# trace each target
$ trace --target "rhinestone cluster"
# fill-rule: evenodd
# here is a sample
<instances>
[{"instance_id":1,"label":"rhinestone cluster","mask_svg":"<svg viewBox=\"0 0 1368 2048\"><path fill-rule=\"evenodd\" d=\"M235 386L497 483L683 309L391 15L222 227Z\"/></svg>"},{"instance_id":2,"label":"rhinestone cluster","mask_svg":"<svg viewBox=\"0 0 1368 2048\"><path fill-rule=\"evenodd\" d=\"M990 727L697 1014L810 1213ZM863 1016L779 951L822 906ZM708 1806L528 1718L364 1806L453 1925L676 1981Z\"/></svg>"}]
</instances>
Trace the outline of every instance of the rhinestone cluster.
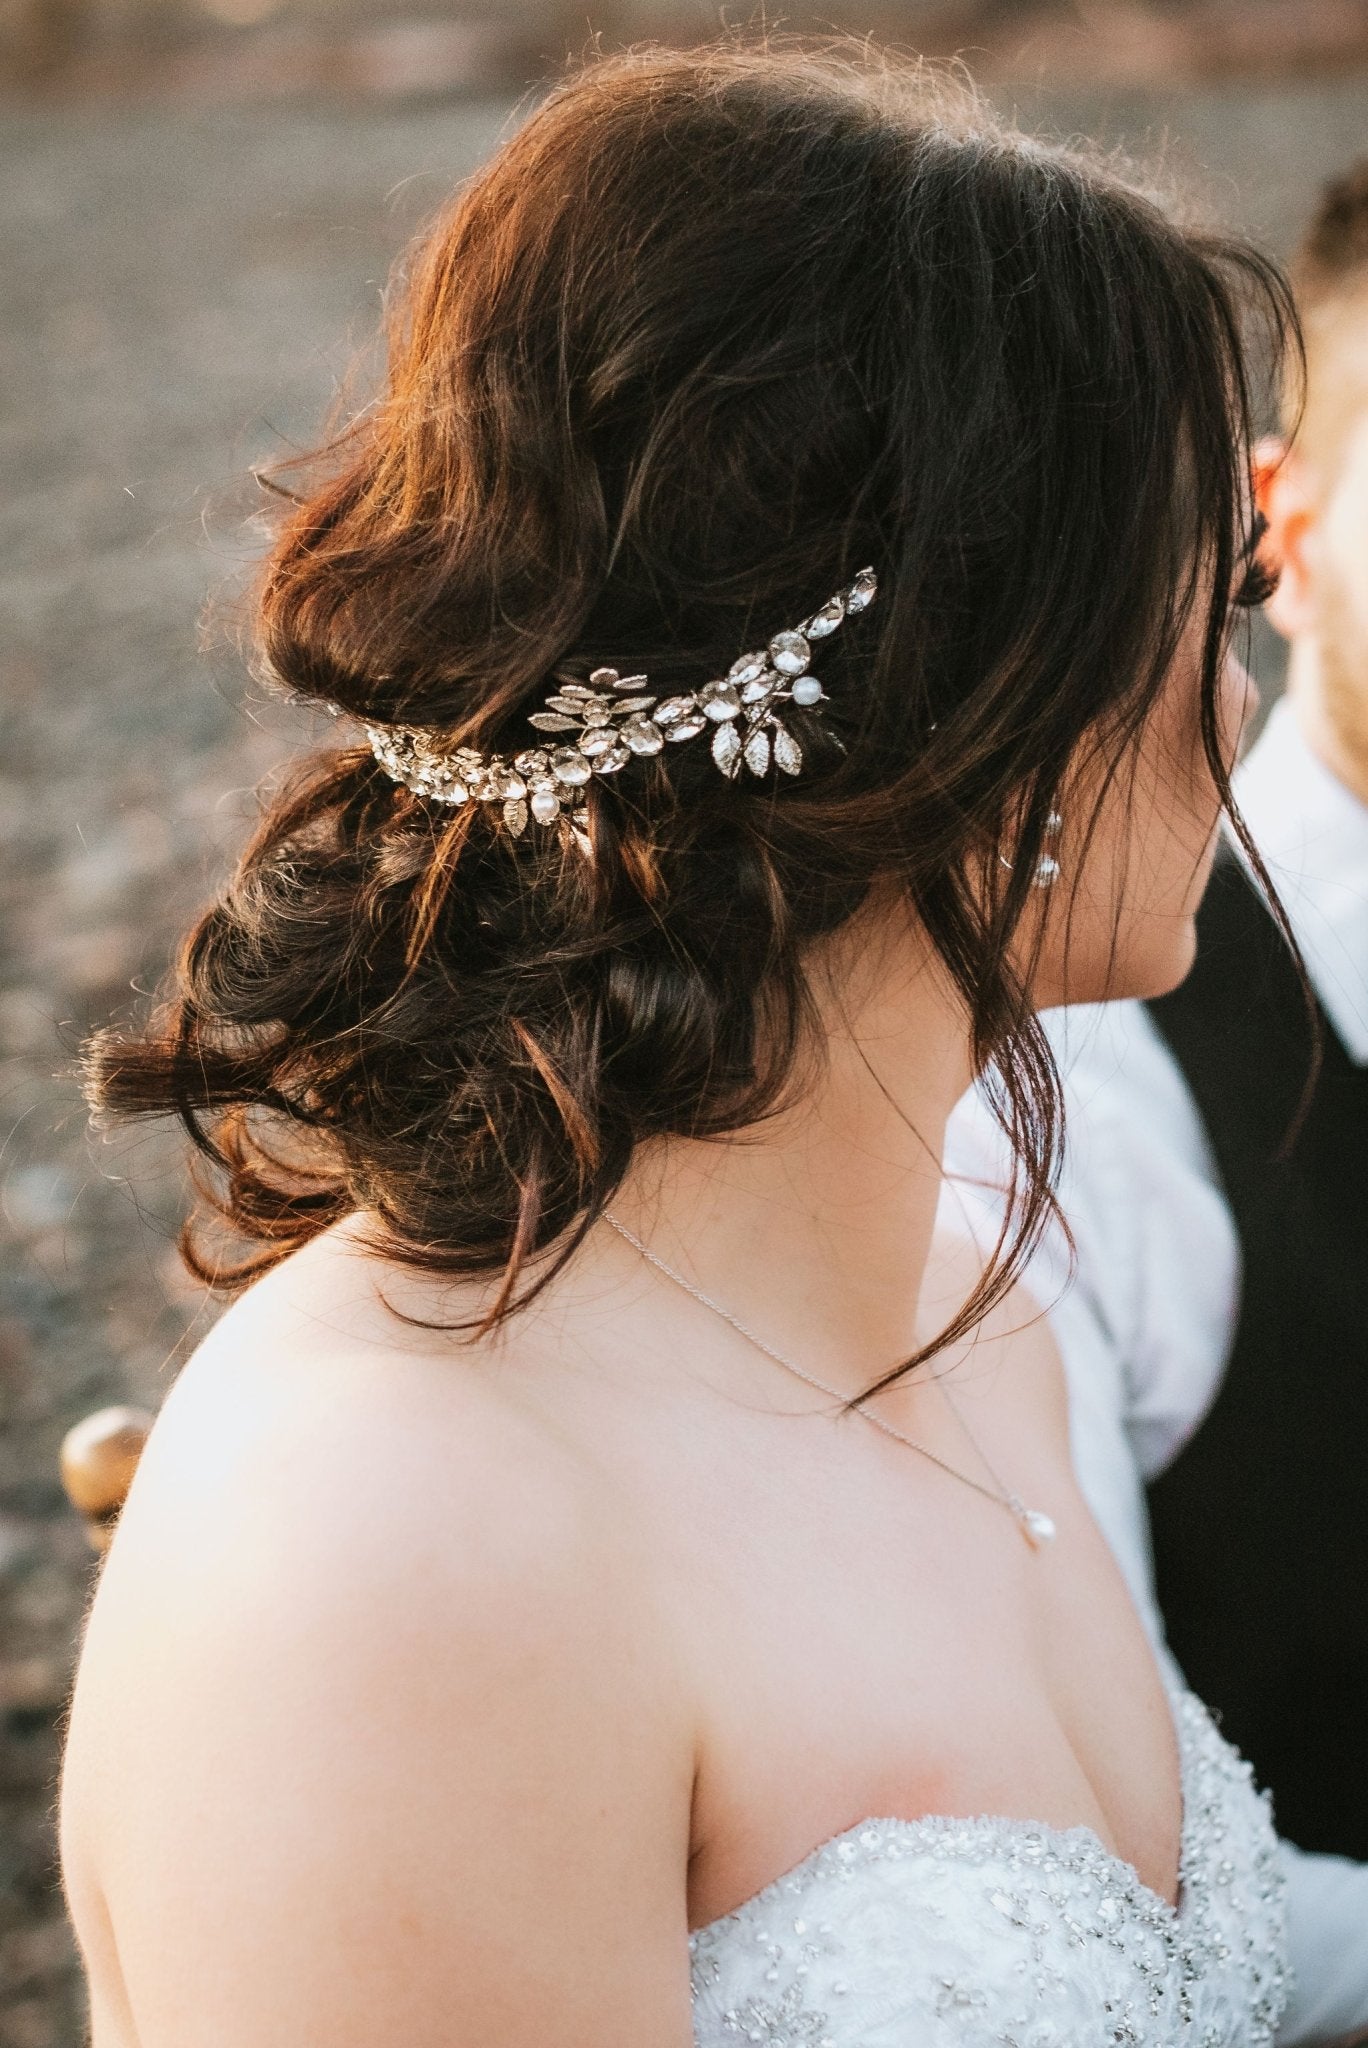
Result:
<instances>
[{"instance_id":1,"label":"rhinestone cluster","mask_svg":"<svg viewBox=\"0 0 1368 2048\"><path fill-rule=\"evenodd\" d=\"M774 634L765 649L739 657L726 674L695 691L662 698L648 691L646 674L622 676L611 666L595 669L586 683L563 683L528 720L538 732L559 737L507 758L464 747L448 751L432 730L407 726L365 726L376 760L391 778L422 796L455 806L473 802L501 805L504 824L516 836L525 832L530 818L546 827L564 817L587 851L588 841L580 816L592 776L611 777L631 761L711 732L711 757L724 776L735 780L743 769L760 778L773 766L793 777L804 765L800 742L778 713L786 703L814 713L828 700L811 667L813 646L872 603L878 586L873 568L866 568L801 624Z\"/></svg>"}]
</instances>

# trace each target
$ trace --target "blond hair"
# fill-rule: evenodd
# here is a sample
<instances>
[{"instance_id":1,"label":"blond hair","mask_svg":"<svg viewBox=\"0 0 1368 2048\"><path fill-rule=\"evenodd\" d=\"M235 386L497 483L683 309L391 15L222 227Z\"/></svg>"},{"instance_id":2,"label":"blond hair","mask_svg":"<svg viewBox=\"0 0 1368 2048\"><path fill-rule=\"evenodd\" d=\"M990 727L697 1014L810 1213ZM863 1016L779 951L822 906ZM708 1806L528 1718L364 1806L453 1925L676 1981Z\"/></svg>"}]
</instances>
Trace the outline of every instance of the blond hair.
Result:
<instances>
[{"instance_id":1,"label":"blond hair","mask_svg":"<svg viewBox=\"0 0 1368 2048\"><path fill-rule=\"evenodd\" d=\"M1324 485L1333 484L1353 421L1368 408L1368 156L1361 158L1323 188L1320 205L1304 233L1291 263L1291 274L1305 336L1305 369L1289 358L1289 378L1283 393L1284 427L1290 432L1297 425L1300 444Z\"/></svg>"}]
</instances>

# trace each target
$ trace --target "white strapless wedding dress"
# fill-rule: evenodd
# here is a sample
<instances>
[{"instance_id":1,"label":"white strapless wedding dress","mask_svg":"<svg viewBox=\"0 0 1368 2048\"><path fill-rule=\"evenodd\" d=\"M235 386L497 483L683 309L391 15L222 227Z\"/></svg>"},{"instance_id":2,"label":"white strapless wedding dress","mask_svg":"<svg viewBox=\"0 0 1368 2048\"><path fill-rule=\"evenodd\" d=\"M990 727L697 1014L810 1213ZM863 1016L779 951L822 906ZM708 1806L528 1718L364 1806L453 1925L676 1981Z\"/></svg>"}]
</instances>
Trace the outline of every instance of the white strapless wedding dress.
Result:
<instances>
[{"instance_id":1,"label":"white strapless wedding dress","mask_svg":"<svg viewBox=\"0 0 1368 2048\"><path fill-rule=\"evenodd\" d=\"M1179 1900L1172 1908L1085 1828L1060 1829L997 1818L865 1821L825 1844L734 1912L696 1932L690 1942L696 2048L1016 2048L1262 2048L1275 2034L1286 1996L1282 1886L1268 1801L1194 1696L1174 1693L1184 1804Z\"/></svg>"}]
</instances>

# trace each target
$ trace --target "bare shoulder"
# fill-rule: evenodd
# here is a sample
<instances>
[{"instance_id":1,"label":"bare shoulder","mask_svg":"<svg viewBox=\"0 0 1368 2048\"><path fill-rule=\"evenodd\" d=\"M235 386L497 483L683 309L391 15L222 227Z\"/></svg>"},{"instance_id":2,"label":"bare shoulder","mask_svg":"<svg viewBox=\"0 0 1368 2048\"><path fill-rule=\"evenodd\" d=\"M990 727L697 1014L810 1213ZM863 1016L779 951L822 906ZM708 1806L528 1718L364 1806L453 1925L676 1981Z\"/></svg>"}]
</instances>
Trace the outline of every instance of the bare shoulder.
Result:
<instances>
[{"instance_id":1,"label":"bare shoulder","mask_svg":"<svg viewBox=\"0 0 1368 2048\"><path fill-rule=\"evenodd\" d=\"M320 1245L272 1273L228 1310L172 1386L143 1455L103 1578L96 1610L175 1602L197 1587L197 1605L236 1588L263 1621L273 1610L306 1607L316 1627L339 1607L353 1626L370 1600L390 1630L433 1612L436 1601L506 1603L510 1626L539 1626L533 1591L543 1587L554 1612L572 1588L578 1601L613 1571L619 1550L624 1581L631 1575L633 1552L617 1542L602 1483L578 1447L544 1425L532 1407L508 1397L498 1363L445 1330L410 1326L386 1310L384 1268Z\"/></svg>"},{"instance_id":2,"label":"bare shoulder","mask_svg":"<svg viewBox=\"0 0 1368 2048\"><path fill-rule=\"evenodd\" d=\"M534 1409L510 1396L496 1345L469 1345L457 1330L403 1320L387 1304L401 1293L405 1276L336 1244L319 1242L276 1269L232 1305L192 1356L168 1394L138 1470L114 1555L144 1552L146 1531L174 1524L181 1546L204 1537L226 1517L259 1528L283 1514L291 1533L290 1557L306 1570L316 1527L327 1553L412 1568L425 1547L435 1544L459 1573L468 1559L449 1539L461 1524L484 1528L483 1565L546 1542L592 1542L600 1492L575 1446L540 1423ZM464 1305L455 1297L439 1307L455 1322ZM271 1545L276 1571L288 1561Z\"/></svg>"},{"instance_id":3,"label":"bare shoulder","mask_svg":"<svg viewBox=\"0 0 1368 2048\"><path fill-rule=\"evenodd\" d=\"M64 1852L79 1932L83 1893L109 1915L140 2012L155 2017L139 2048L209 2039L443 2042L619 2039L604 2004L623 2011L623 2038L687 2042L684 1929L692 1750L688 1695L649 1578L599 1472L433 1333L389 1333L346 1262L328 1273L281 1272L232 1308L173 1388L147 1448L91 1610L72 1714L63 1797ZM526 1976L526 1936L535 1923L538 1976Z\"/></svg>"}]
</instances>

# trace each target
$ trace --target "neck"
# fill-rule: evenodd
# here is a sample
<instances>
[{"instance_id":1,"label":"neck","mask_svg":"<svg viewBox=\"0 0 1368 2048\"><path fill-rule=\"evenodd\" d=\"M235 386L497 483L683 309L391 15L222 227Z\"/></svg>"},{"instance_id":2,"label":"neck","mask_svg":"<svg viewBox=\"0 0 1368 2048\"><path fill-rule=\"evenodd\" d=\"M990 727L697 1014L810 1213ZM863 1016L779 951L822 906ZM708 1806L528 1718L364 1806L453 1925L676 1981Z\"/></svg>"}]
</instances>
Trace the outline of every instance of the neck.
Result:
<instances>
[{"instance_id":1,"label":"neck","mask_svg":"<svg viewBox=\"0 0 1368 2048\"><path fill-rule=\"evenodd\" d=\"M1337 693L1333 688L1318 635L1309 631L1298 635L1290 644L1287 690L1289 701L1303 737L1314 755L1359 801L1368 806L1368 759L1361 736L1347 734L1336 708Z\"/></svg>"},{"instance_id":2,"label":"neck","mask_svg":"<svg viewBox=\"0 0 1368 2048\"><path fill-rule=\"evenodd\" d=\"M705 1292L805 1364L853 1394L919 1346L917 1307L941 1190L941 1159L948 1113L970 1082L966 1018L939 960L904 910L885 907L854 919L813 965L812 980L824 1047L813 1085L776 1117L729 1140L666 1140L635 1163L612 1208L621 1220Z\"/></svg>"}]
</instances>

